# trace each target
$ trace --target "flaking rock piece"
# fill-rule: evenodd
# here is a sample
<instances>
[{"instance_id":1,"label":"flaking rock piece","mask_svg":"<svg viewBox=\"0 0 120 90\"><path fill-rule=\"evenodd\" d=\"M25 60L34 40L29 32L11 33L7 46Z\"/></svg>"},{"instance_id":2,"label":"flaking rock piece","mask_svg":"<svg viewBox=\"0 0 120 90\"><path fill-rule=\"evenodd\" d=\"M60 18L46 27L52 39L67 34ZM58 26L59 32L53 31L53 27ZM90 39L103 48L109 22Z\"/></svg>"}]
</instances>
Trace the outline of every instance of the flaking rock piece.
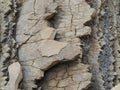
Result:
<instances>
[{"instance_id":1,"label":"flaking rock piece","mask_svg":"<svg viewBox=\"0 0 120 90\"><path fill-rule=\"evenodd\" d=\"M18 90L18 86L22 78L22 72L21 65L17 62L16 62L12 64L8 67L9 77L9 81L6 86L5 89L6 90Z\"/></svg>"}]
</instances>

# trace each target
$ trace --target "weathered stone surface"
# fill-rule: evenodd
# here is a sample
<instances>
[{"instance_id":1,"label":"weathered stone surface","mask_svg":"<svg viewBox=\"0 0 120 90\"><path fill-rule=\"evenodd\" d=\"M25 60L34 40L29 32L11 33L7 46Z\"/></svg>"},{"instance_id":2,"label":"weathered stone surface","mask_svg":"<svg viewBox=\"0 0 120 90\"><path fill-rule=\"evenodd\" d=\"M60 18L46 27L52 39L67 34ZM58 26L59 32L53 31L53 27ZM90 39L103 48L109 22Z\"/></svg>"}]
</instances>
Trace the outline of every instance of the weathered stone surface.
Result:
<instances>
[{"instance_id":1,"label":"weathered stone surface","mask_svg":"<svg viewBox=\"0 0 120 90\"><path fill-rule=\"evenodd\" d=\"M14 30L16 18L16 16L15 16L17 11L16 8L16 0L0 0L0 90L4 90L5 86L8 81L7 82L8 75L6 74L7 72L8 67L8 63L13 62L17 55L16 54L16 44L15 39L13 33L16 30Z\"/></svg>"},{"instance_id":2,"label":"weathered stone surface","mask_svg":"<svg viewBox=\"0 0 120 90\"><path fill-rule=\"evenodd\" d=\"M64 79L59 81L58 85L56 86L59 87L65 87L69 85L72 80L71 78L66 78Z\"/></svg>"},{"instance_id":3,"label":"weathered stone surface","mask_svg":"<svg viewBox=\"0 0 120 90\"><path fill-rule=\"evenodd\" d=\"M22 75L22 70L21 65L17 62L16 62L12 64L8 67L9 77L9 81L6 86L5 89L6 90L18 90L18 86L20 82L21 81L23 76Z\"/></svg>"},{"instance_id":4,"label":"weathered stone surface","mask_svg":"<svg viewBox=\"0 0 120 90\"><path fill-rule=\"evenodd\" d=\"M41 41L40 50L40 51L43 57L44 56L49 56L47 57L54 55L59 54L61 50L65 48L67 45L67 43L64 43L51 40L47 40L45 41Z\"/></svg>"},{"instance_id":5,"label":"weathered stone surface","mask_svg":"<svg viewBox=\"0 0 120 90\"><path fill-rule=\"evenodd\" d=\"M64 88L53 88L50 90L64 90Z\"/></svg>"},{"instance_id":6,"label":"weathered stone surface","mask_svg":"<svg viewBox=\"0 0 120 90\"><path fill-rule=\"evenodd\" d=\"M91 28L87 26L84 25L84 23L85 23L90 20L91 20L91 16L95 11L96 10L92 8L87 4L88 3L84 1L86 0L63 0L65 1L61 0L55 0L56 3L58 3L59 7L58 9L60 10L59 15L56 15L57 19L56 18L55 27L58 29L55 29L59 32L57 32L58 36L55 37L60 39L60 41L64 41L65 40L67 41L69 38L69 42L73 42L73 39L79 37L86 35L90 35L91 33Z\"/></svg>"},{"instance_id":7,"label":"weathered stone surface","mask_svg":"<svg viewBox=\"0 0 120 90\"><path fill-rule=\"evenodd\" d=\"M65 90L78 90L78 84L75 84L71 85L65 88Z\"/></svg>"},{"instance_id":8,"label":"weathered stone surface","mask_svg":"<svg viewBox=\"0 0 120 90\"><path fill-rule=\"evenodd\" d=\"M91 28L86 26L87 27L85 27L76 33L76 37L77 36L81 37L85 35L90 35L91 33Z\"/></svg>"},{"instance_id":9,"label":"weathered stone surface","mask_svg":"<svg viewBox=\"0 0 120 90\"><path fill-rule=\"evenodd\" d=\"M53 87L57 86L58 81L54 80L51 80L49 84L48 85L48 86Z\"/></svg>"},{"instance_id":10,"label":"weathered stone surface","mask_svg":"<svg viewBox=\"0 0 120 90\"><path fill-rule=\"evenodd\" d=\"M61 62L62 62L81 59L82 58L82 54L81 41L79 38L81 36L88 35L91 33L91 29L84 25L84 23L90 20L92 15L94 11L84 0L70 0L72 1L64 0L66 1L58 0L24 0L26 1L22 1L22 5L19 19L17 25L16 30L17 28L16 35L16 40L19 45L18 55L23 68L23 77L24 75L23 82L23 86L25 90L32 90L32 88L37 88L37 86L34 81L38 79L38 80L42 78L44 76L44 72L53 66ZM62 82L57 81L60 88L52 87L53 86L57 86L56 82L55 81L50 84L49 84L51 88L49 88L49 90L52 88L52 89L60 90L58 89L62 90L66 89L61 87L64 87L64 84L67 88L69 83L67 85L66 83L73 78L66 75L70 73L70 70L68 73L63 76L70 78L64 82L64 80L60 81ZM57 18L54 23L54 20L50 20L54 15L54 13L58 13L56 16ZM62 75L64 75L59 73L57 80L60 80ZM59 11L60 8L62 10L59 14ZM76 34L80 31L79 35ZM54 29L53 27L49 26L54 26ZM71 74L74 75L74 73ZM77 69L79 72L78 68Z\"/></svg>"},{"instance_id":11,"label":"weathered stone surface","mask_svg":"<svg viewBox=\"0 0 120 90\"><path fill-rule=\"evenodd\" d=\"M110 90L120 90L120 84L117 85Z\"/></svg>"},{"instance_id":12,"label":"weathered stone surface","mask_svg":"<svg viewBox=\"0 0 120 90\"><path fill-rule=\"evenodd\" d=\"M10 89L15 90L18 88L18 82L14 83L15 78L11 78L13 73L8 67L10 63L18 61L21 63L22 67L23 77L23 81L21 82L19 87L23 90L33 90L33 88L36 90L41 90L41 88L48 90L106 90L110 90L114 85L118 85L112 89L119 89L120 78L120 17L120 0L0 0L0 90L4 90L4 85L6 90ZM92 86L87 89L87 87L91 80L91 75L89 72L88 67L90 67L84 63L89 63L91 67L90 69L93 74L93 79ZM45 81L41 82L45 85L40 85L39 81L44 77L44 72L48 70L49 68L50 74L46 74ZM78 61L77 64L73 64L73 65L65 63L65 65L57 66L58 64L70 61L72 64L75 60ZM94 17L96 14L97 16L91 20L91 17ZM90 7L95 7L96 11L92 8ZM52 67L56 70L51 69ZM90 6L87 4L89 2ZM19 1L19 4L16 2Z\"/></svg>"},{"instance_id":13,"label":"weathered stone surface","mask_svg":"<svg viewBox=\"0 0 120 90\"><path fill-rule=\"evenodd\" d=\"M43 57L42 53L43 49L47 49L48 47L41 49L40 46L41 48L41 41L39 45L39 42L38 45L37 45L33 43L32 43L28 45L26 44L27 45L23 45L23 46L19 51L20 58L23 69L24 76L24 80L22 81L26 82L23 84L30 87L31 86L35 88L36 87L32 81L35 79L41 79L44 75L43 76L44 72L42 72L53 66L57 63L58 63L62 61L73 60L74 58L75 57L80 54L80 52L79 54L80 50L78 46L72 45L65 43L63 43L63 45L67 45L62 49L61 47L61 50L59 52L51 54L53 55L49 57L50 56L46 56L44 55ZM58 44L63 42L52 41L54 40L47 40L44 42L49 42L49 44L42 44L44 46L49 45L49 48L53 47L53 50L52 48L51 50L50 48L51 52L54 52L54 49L56 49L54 45L54 48L53 46L54 43L53 43L50 45L51 42L49 41L51 41L56 43L57 42ZM44 53L47 53L47 51L49 52L48 50ZM24 52L28 52L29 53L24 53ZM58 45L56 46L56 47L60 46ZM35 74L30 74L33 73ZM26 89L28 88L27 86ZM35 47L37 48L34 48ZM67 60L64 60L65 59Z\"/></svg>"},{"instance_id":14,"label":"weathered stone surface","mask_svg":"<svg viewBox=\"0 0 120 90\"><path fill-rule=\"evenodd\" d=\"M91 74L89 73L80 73L82 74L79 73L75 75L73 73L73 78L72 76L73 80L73 81L77 82L82 81L83 81L83 82L88 80L88 82L91 78ZM85 78L88 77L90 78Z\"/></svg>"},{"instance_id":15,"label":"weathered stone surface","mask_svg":"<svg viewBox=\"0 0 120 90\"><path fill-rule=\"evenodd\" d=\"M50 39L54 39L56 34L56 32L54 28L48 27L46 28L42 30L41 29L40 35L41 39L45 39L43 40Z\"/></svg>"},{"instance_id":16,"label":"weathered stone surface","mask_svg":"<svg viewBox=\"0 0 120 90\"><path fill-rule=\"evenodd\" d=\"M78 61L72 61L74 62L65 63L58 65L46 72L44 79L45 80L41 82L43 82L41 86L42 86L43 90L53 90L50 88L55 88L57 90L60 88L62 88L64 90L80 90L84 89L90 84L91 80L91 76L92 76L88 71L88 65L85 65L81 63L78 63ZM68 74L72 72L74 72L74 73L70 75L71 74Z\"/></svg>"}]
</instances>

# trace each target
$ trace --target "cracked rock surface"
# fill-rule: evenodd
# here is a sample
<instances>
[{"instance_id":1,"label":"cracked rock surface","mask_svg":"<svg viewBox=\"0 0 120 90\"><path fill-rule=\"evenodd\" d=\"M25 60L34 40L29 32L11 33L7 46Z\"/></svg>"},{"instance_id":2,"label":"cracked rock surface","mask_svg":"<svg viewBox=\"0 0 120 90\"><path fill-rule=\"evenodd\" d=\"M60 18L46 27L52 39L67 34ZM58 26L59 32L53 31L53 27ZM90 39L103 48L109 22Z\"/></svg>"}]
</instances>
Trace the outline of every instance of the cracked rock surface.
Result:
<instances>
[{"instance_id":1,"label":"cracked rock surface","mask_svg":"<svg viewBox=\"0 0 120 90\"><path fill-rule=\"evenodd\" d=\"M118 90L120 81L120 0L0 0L0 90Z\"/></svg>"},{"instance_id":2,"label":"cracked rock surface","mask_svg":"<svg viewBox=\"0 0 120 90\"><path fill-rule=\"evenodd\" d=\"M23 72L23 80L22 84L25 90L32 90L32 88L38 88L36 84L35 85L35 80L39 80L44 76L44 72L53 66L61 62L63 62L73 60L80 60L82 57L82 53L81 42L79 38L80 37L86 35L90 35L91 31L90 27L84 25L84 23L90 20L92 15L94 11L94 9L90 8L86 1L82 0L77 0L73 1L65 0L66 1L59 0L53 1L55 0L25 0L22 2L22 6L20 12L20 16L17 23L16 32L16 40L19 45L18 54L20 63L22 64ZM85 87L89 84L91 79L91 75L88 71L87 68L85 72L86 77L88 74L88 78L86 82L83 82L83 84L86 83L86 84L80 87L81 89ZM75 79L79 78L77 73L73 75L73 79ZM63 84L66 84L70 81L66 79L64 83L64 81L59 85ZM54 20L56 21L53 21L49 20L54 18L59 18ZM78 86L82 78L77 82ZM81 63L78 62L78 65L81 66ZM69 75L68 78L70 78ZM68 88L70 88L69 85ZM78 11L75 10L77 9Z\"/></svg>"},{"instance_id":3,"label":"cracked rock surface","mask_svg":"<svg viewBox=\"0 0 120 90\"><path fill-rule=\"evenodd\" d=\"M71 62L58 65L55 67L54 67L46 72L44 79L41 81L41 85L43 89L44 90L82 90L87 88L86 85L87 87L90 83L91 75L88 71L89 71L88 68L90 66L86 65L82 64L83 63L78 63L78 61L74 61L74 62L71 63Z\"/></svg>"}]
</instances>

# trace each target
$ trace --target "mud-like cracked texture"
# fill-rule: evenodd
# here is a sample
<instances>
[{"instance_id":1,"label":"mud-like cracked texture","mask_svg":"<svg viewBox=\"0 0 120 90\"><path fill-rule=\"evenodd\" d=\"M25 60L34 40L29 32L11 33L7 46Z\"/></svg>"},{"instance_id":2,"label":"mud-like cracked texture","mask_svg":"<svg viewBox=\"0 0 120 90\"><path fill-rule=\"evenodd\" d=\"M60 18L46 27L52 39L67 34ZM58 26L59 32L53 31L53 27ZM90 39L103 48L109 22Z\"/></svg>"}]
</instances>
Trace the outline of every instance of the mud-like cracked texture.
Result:
<instances>
[{"instance_id":1,"label":"mud-like cracked texture","mask_svg":"<svg viewBox=\"0 0 120 90\"><path fill-rule=\"evenodd\" d=\"M81 63L79 63L76 61L72 62L71 62L58 65L55 67L54 67L46 72L45 76L43 81L41 81L42 85L41 85L43 90L81 90L85 89L88 84L90 83L91 75L88 71L89 71L88 69L88 65L85 65Z\"/></svg>"},{"instance_id":2,"label":"mud-like cracked texture","mask_svg":"<svg viewBox=\"0 0 120 90\"><path fill-rule=\"evenodd\" d=\"M90 27L86 26L84 26L84 23L90 20L92 15L94 11L85 1L86 0L55 0L57 1L51 0L24 0L23 2L22 0L22 5L19 19L17 23L16 40L19 45L18 56L19 54L19 60L22 65L23 71L23 80L22 84L23 84L25 90L32 90L32 88L37 88L37 85L35 84L35 80L40 80L44 75L44 71L48 70L51 67L59 63L60 62L74 60L78 60L82 58L82 50L80 46L81 44L79 37L86 35L90 35L91 31ZM60 22L59 17L58 18L56 22L55 28L48 26L50 25L48 21L46 21L52 17L54 13L58 13L58 15L62 18ZM84 74L88 77L87 84L83 85L84 88L85 87L90 83L91 77L90 72L89 74L87 69ZM79 78L80 79L79 84L81 80L75 72L75 76L73 72L73 79ZM61 8L63 11L62 10L59 14L59 10L57 11L58 8ZM54 40L56 36L57 40L59 35L60 36L58 41ZM84 63L83 66L84 68ZM61 86L62 82L60 85Z\"/></svg>"}]
</instances>

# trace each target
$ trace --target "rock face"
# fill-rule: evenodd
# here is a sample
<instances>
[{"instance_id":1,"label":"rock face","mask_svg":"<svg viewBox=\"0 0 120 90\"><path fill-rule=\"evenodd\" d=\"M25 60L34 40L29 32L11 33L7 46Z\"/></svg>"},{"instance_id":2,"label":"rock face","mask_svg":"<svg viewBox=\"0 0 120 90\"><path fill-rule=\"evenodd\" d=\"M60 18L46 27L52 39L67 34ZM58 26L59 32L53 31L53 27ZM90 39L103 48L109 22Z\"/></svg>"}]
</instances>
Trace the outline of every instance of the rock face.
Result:
<instances>
[{"instance_id":1,"label":"rock face","mask_svg":"<svg viewBox=\"0 0 120 90\"><path fill-rule=\"evenodd\" d=\"M23 71L23 81L22 83L25 90L32 90L32 88L38 88L36 84L35 85L35 80L39 80L44 76L44 72L50 68L51 67L61 62L69 61L74 60L80 61L82 57L82 53L81 42L79 37L81 37L85 35L90 35L91 33L91 28L87 26L84 25L84 23L90 20L91 20L91 16L94 12L94 9L90 8L86 1L82 0L70 0L72 1L64 0L66 1L58 0L25 0L22 2L22 6L20 12L20 16L17 23L16 32L16 40L19 45L18 53L19 57L19 60L22 65ZM91 78L91 74L86 70L84 75L88 75L88 78L85 85L80 86L81 89L86 87L90 82ZM58 87L63 87L65 83L67 87L69 90L68 82L70 77L68 75L68 79L62 81L61 82ZM73 75L73 79L77 79L78 78L80 79L77 84L78 85L82 81L78 75L78 74ZM58 18L54 20L56 21L52 21L53 18ZM55 81L50 84L57 82L59 81ZM81 63L80 64L78 63L80 67ZM77 9L78 11L75 10Z\"/></svg>"},{"instance_id":2,"label":"rock face","mask_svg":"<svg viewBox=\"0 0 120 90\"><path fill-rule=\"evenodd\" d=\"M87 71L89 71L88 69L88 65L85 65L81 63L77 63L79 62L77 61L72 62L74 61L71 62L58 65L55 67L54 67L46 72L45 76L43 81L41 81L41 86L43 90L82 90L86 88L86 85L87 87L90 83L91 78L91 74Z\"/></svg>"},{"instance_id":3,"label":"rock face","mask_svg":"<svg viewBox=\"0 0 120 90\"><path fill-rule=\"evenodd\" d=\"M120 86L114 86L120 83L120 4L120 0L0 0L0 90L19 90L17 89L24 90L78 90L114 90Z\"/></svg>"}]
</instances>

